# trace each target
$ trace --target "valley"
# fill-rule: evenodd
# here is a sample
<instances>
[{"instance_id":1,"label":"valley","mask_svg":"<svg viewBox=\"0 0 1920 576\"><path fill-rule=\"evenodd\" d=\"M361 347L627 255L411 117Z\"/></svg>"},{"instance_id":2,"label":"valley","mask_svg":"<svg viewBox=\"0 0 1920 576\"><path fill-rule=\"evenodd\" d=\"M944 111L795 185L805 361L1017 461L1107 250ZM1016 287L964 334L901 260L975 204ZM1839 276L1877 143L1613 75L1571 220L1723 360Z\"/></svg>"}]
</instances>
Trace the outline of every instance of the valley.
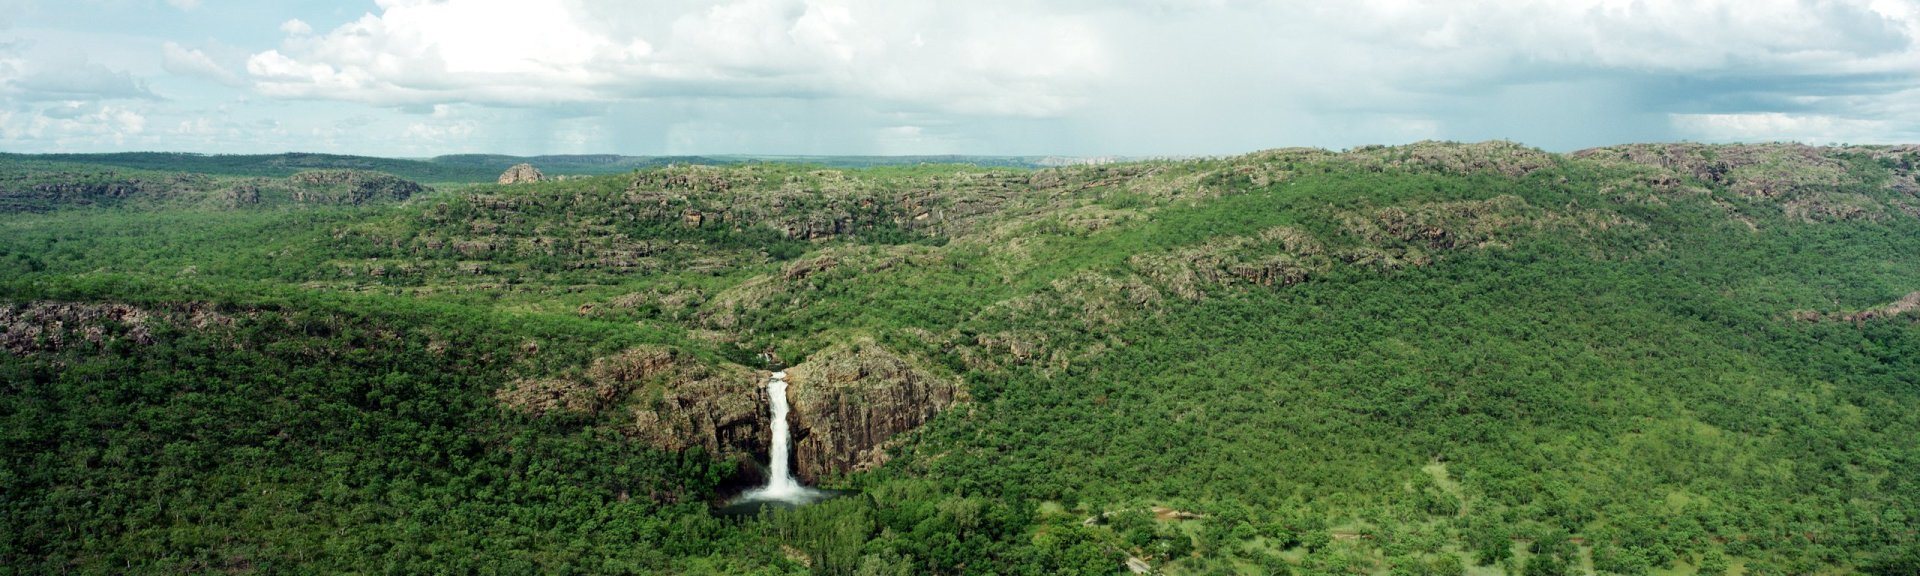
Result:
<instances>
[{"instance_id":1,"label":"valley","mask_svg":"<svg viewBox=\"0 0 1920 576\"><path fill-rule=\"evenodd\" d=\"M1263 151L1236 156L1071 165L1042 157L451 157L428 160L92 155L0 157L0 447L0 564L20 573L233 572L864 574L1465 574L1912 574L1920 570L1920 241L1920 147L1630 144L1558 154L1506 141ZM792 479L839 495L810 505L734 518L719 509L790 468ZM524 161L543 177L496 178Z\"/></svg>"}]
</instances>

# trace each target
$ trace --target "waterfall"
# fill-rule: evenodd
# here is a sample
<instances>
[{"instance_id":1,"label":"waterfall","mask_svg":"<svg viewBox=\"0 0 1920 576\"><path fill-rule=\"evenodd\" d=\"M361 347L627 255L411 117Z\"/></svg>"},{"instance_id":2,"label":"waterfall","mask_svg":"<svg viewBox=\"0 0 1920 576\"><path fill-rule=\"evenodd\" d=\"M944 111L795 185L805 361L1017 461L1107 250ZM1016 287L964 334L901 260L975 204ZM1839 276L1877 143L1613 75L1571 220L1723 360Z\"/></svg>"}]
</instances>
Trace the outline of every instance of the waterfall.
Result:
<instances>
[{"instance_id":1,"label":"waterfall","mask_svg":"<svg viewBox=\"0 0 1920 576\"><path fill-rule=\"evenodd\" d=\"M789 404L786 395L787 385L785 372L774 372L766 385L771 407L771 434L769 472L768 482L765 486L748 491L737 501L744 502L765 502L774 501L795 504L805 504L829 494L808 488L800 484L792 474L790 466L791 440L788 422Z\"/></svg>"},{"instance_id":2,"label":"waterfall","mask_svg":"<svg viewBox=\"0 0 1920 576\"><path fill-rule=\"evenodd\" d=\"M790 462L792 453L790 428L787 420L790 408L786 393L788 385L785 372L773 372L765 385L769 400L771 416L769 477L766 485L749 490L728 502L719 512L724 515L753 517L768 509L793 508L840 496L842 492L805 487L793 476Z\"/></svg>"},{"instance_id":3,"label":"waterfall","mask_svg":"<svg viewBox=\"0 0 1920 576\"><path fill-rule=\"evenodd\" d=\"M803 488L793 476L789 466L791 442L788 421L789 406L786 394L787 385L784 372L774 372L766 385L771 407L771 436L769 476L768 484L758 492L764 497L773 499L790 500L802 494Z\"/></svg>"}]
</instances>

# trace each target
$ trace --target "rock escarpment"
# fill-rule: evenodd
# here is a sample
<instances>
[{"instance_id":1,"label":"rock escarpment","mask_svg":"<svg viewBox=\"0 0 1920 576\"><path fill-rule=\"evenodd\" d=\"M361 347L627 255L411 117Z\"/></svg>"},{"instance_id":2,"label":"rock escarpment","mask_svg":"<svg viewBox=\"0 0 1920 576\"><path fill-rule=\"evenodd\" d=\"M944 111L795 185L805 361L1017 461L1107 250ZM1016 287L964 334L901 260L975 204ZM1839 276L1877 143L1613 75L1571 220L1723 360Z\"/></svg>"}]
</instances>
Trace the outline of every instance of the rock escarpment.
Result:
<instances>
[{"instance_id":1,"label":"rock escarpment","mask_svg":"<svg viewBox=\"0 0 1920 576\"><path fill-rule=\"evenodd\" d=\"M770 400L765 393L769 373L731 364L709 365L686 353L664 346L643 346L595 360L587 370L565 376L519 379L496 392L495 398L507 406L535 415L560 413L600 415L615 419L627 434L661 449L679 451L698 446L740 465L736 482L759 479L770 450ZM921 368L909 360L866 339L817 352L806 362L787 369L795 476L808 483L885 463L890 442L966 398L958 382Z\"/></svg>"},{"instance_id":2,"label":"rock escarpment","mask_svg":"<svg viewBox=\"0 0 1920 576\"><path fill-rule=\"evenodd\" d=\"M315 170L297 173L288 178L291 200L297 203L309 204L358 205L376 201L402 201L425 191L425 187L415 182L391 174L354 170Z\"/></svg>"},{"instance_id":3,"label":"rock escarpment","mask_svg":"<svg viewBox=\"0 0 1920 576\"><path fill-rule=\"evenodd\" d=\"M809 360L786 370L789 387L795 476L811 484L829 477L883 464L889 457L886 450L897 435L913 430L966 397L958 382L920 368L907 359L868 340L831 347L813 355Z\"/></svg>"},{"instance_id":4,"label":"rock escarpment","mask_svg":"<svg viewBox=\"0 0 1920 576\"><path fill-rule=\"evenodd\" d=\"M712 452L738 457L751 456L752 469L764 461L770 429L769 403L763 384L766 375L733 364L718 368L681 371L679 377L659 390L659 394L643 399L629 408L635 434L661 448L676 450L698 445Z\"/></svg>"},{"instance_id":5,"label":"rock escarpment","mask_svg":"<svg viewBox=\"0 0 1920 576\"><path fill-rule=\"evenodd\" d=\"M1721 188L1735 197L1756 203L1777 205L1791 220L1807 223L1861 220L1882 221L1897 217L1920 218L1920 148L1912 145L1820 147L1778 143L1722 145L1688 144L1634 144L1576 151L1568 157L1612 165L1639 165L1665 173L1670 178L1649 180L1659 188L1684 187L1687 178L1708 187Z\"/></svg>"},{"instance_id":6,"label":"rock escarpment","mask_svg":"<svg viewBox=\"0 0 1920 576\"><path fill-rule=\"evenodd\" d=\"M750 474L764 462L769 434L769 410L764 385L766 374L733 364L709 365L682 351L662 346L642 346L597 359L584 372L569 376L519 379L496 392L496 399L513 408L536 415L560 412L607 416L620 421L623 432L664 450L684 450L697 446L738 463L743 474Z\"/></svg>"},{"instance_id":7,"label":"rock escarpment","mask_svg":"<svg viewBox=\"0 0 1920 576\"><path fill-rule=\"evenodd\" d=\"M498 184L505 185L540 182L546 178L538 169L529 164L523 163L514 166L505 171L497 180Z\"/></svg>"},{"instance_id":8,"label":"rock escarpment","mask_svg":"<svg viewBox=\"0 0 1920 576\"><path fill-rule=\"evenodd\" d=\"M233 325L234 319L207 303L187 302L151 307L139 307L122 303L90 302L35 301L0 305L0 351L20 356L61 352L81 345L98 345L114 340L123 340L142 346L154 343L156 331L163 325L192 330L209 330Z\"/></svg>"}]
</instances>

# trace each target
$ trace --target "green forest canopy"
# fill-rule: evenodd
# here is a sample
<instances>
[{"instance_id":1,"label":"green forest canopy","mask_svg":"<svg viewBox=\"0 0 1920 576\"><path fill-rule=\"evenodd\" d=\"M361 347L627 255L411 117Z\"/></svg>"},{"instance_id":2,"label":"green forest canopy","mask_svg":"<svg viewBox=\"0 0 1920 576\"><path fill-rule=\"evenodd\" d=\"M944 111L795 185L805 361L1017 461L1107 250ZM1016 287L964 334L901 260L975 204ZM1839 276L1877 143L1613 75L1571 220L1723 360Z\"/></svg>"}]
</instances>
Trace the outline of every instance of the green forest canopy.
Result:
<instances>
[{"instance_id":1,"label":"green forest canopy","mask_svg":"<svg viewBox=\"0 0 1920 576\"><path fill-rule=\"evenodd\" d=\"M952 164L840 169L779 164L684 165L532 185L447 187L392 201L351 204L61 206L0 216L0 295L6 299L0 565L19 572L459 572L953 574L1114 573L1129 556L1176 574L1555 574L1916 573L1920 512L1920 336L1914 311L1886 306L1920 290L1920 207L1913 152L1897 148L1634 146L1559 155L1501 143L1263 152L1242 157L1039 170ZM716 366L774 350L790 363L854 338L872 338L965 382L972 400L906 437L886 467L833 480L856 495L761 519L719 519L710 511L738 470L702 450L658 451L606 418L507 411L492 396L509 379L554 376L635 345L668 344ZM141 156L139 169L256 177Z\"/></svg>"}]
</instances>

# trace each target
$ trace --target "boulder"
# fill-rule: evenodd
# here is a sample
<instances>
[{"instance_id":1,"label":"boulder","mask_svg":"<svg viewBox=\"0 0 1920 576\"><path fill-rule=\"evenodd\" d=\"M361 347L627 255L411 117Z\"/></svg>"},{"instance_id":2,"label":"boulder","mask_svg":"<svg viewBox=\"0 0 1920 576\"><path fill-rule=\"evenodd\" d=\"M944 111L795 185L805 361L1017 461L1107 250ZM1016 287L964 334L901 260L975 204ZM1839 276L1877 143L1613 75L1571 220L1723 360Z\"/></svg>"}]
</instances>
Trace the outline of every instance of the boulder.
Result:
<instances>
[{"instance_id":1,"label":"boulder","mask_svg":"<svg viewBox=\"0 0 1920 576\"><path fill-rule=\"evenodd\" d=\"M505 185L540 182L547 179L538 169L527 163L523 163L511 167L499 177L498 184Z\"/></svg>"}]
</instances>

